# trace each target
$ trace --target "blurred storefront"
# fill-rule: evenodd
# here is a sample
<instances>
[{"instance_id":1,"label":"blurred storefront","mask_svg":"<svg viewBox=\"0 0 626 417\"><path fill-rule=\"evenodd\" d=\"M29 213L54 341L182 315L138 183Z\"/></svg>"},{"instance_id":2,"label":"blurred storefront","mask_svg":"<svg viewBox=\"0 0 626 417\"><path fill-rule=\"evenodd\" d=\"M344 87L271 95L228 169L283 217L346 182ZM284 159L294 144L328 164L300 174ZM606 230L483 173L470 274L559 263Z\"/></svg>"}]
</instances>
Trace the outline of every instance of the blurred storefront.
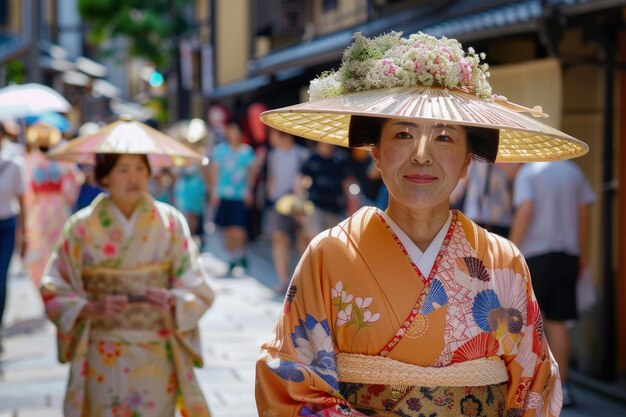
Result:
<instances>
[{"instance_id":1,"label":"blurred storefront","mask_svg":"<svg viewBox=\"0 0 626 417\"><path fill-rule=\"evenodd\" d=\"M344 0L216 0L196 3L204 10L203 19L209 23L206 33L199 35L199 49L207 53L199 62L200 94L205 102L242 103L265 102L271 108L307 100L308 82L323 71L338 67L342 53L356 31L370 37L393 30L408 33L422 31L431 35L457 38L467 47L486 52L491 69L494 90L514 101L531 107L540 102L551 117L549 123L588 142L592 151L577 161L594 186L599 199L592 211L592 256L594 281L600 298L593 311L585 315L576 327L576 365L579 376L620 386L626 380L626 263L619 261L626 258L626 222L618 215L626 211L626 196L618 190L618 183L626 183L626 166L619 162L626 159L626 147L621 146L626 129L626 33L625 29L626 1L610 0L510 0L458 1Z\"/></svg>"}]
</instances>

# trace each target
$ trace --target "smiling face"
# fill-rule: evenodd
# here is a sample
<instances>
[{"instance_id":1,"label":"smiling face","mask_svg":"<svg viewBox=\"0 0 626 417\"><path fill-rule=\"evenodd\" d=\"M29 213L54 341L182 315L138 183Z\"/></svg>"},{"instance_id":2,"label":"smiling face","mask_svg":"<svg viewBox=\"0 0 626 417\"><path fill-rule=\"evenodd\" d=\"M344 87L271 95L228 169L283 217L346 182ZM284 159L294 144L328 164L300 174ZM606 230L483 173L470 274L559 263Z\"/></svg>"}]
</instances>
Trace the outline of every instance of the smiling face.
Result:
<instances>
[{"instance_id":1,"label":"smiling face","mask_svg":"<svg viewBox=\"0 0 626 417\"><path fill-rule=\"evenodd\" d=\"M390 198L389 205L403 207L410 210L435 209L449 210L449 197L460 179L466 175L471 156L468 151L467 134L461 126L427 122L413 122L404 120L390 119L384 123L379 144L372 151L376 164L389 191Z\"/></svg>"},{"instance_id":2,"label":"smiling face","mask_svg":"<svg viewBox=\"0 0 626 417\"><path fill-rule=\"evenodd\" d=\"M106 187L113 201L125 206L136 204L147 190L150 171L145 159L139 155L121 155L111 170L101 181L102 185Z\"/></svg>"}]
</instances>

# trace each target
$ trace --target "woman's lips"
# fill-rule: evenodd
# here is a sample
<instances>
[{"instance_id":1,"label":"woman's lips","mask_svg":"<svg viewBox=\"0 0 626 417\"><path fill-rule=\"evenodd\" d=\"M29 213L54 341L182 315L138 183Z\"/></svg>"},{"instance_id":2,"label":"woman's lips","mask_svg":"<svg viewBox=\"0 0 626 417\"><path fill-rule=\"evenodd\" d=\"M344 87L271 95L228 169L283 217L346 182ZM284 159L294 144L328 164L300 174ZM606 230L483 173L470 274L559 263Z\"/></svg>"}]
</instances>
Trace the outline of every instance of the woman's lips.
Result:
<instances>
[{"instance_id":1,"label":"woman's lips","mask_svg":"<svg viewBox=\"0 0 626 417\"><path fill-rule=\"evenodd\" d=\"M405 178L409 181L413 183L420 184L428 184L433 182L438 179L438 177L429 175L406 175Z\"/></svg>"}]
</instances>

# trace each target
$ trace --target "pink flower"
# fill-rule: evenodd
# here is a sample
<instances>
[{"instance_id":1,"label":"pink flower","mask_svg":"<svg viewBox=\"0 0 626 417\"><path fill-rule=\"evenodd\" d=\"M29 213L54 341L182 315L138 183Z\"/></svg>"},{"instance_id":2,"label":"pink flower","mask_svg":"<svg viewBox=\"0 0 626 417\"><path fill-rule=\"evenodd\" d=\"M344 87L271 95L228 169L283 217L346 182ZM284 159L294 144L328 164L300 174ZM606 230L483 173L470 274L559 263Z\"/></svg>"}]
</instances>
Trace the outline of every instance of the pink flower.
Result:
<instances>
[{"instance_id":1,"label":"pink flower","mask_svg":"<svg viewBox=\"0 0 626 417\"><path fill-rule=\"evenodd\" d=\"M78 224L75 230L75 235L78 237L84 237L86 233L86 228L84 224Z\"/></svg>"},{"instance_id":2,"label":"pink flower","mask_svg":"<svg viewBox=\"0 0 626 417\"><path fill-rule=\"evenodd\" d=\"M470 64L463 60L459 62L459 66L461 71L460 81L463 83L467 83L471 80L472 72L472 68Z\"/></svg>"},{"instance_id":3,"label":"pink flower","mask_svg":"<svg viewBox=\"0 0 626 417\"><path fill-rule=\"evenodd\" d=\"M123 235L121 230L119 229L113 229L110 233L110 237L112 241L118 242L120 241Z\"/></svg>"},{"instance_id":4,"label":"pink flower","mask_svg":"<svg viewBox=\"0 0 626 417\"><path fill-rule=\"evenodd\" d=\"M110 242L107 242L106 244L102 246L102 252L106 257L111 258L115 257L118 253L118 249L116 245Z\"/></svg>"},{"instance_id":5,"label":"pink flower","mask_svg":"<svg viewBox=\"0 0 626 417\"><path fill-rule=\"evenodd\" d=\"M392 61L393 60L388 59L384 59L382 62L383 66L385 69L384 71L385 75L394 75L396 72L396 67Z\"/></svg>"}]
</instances>

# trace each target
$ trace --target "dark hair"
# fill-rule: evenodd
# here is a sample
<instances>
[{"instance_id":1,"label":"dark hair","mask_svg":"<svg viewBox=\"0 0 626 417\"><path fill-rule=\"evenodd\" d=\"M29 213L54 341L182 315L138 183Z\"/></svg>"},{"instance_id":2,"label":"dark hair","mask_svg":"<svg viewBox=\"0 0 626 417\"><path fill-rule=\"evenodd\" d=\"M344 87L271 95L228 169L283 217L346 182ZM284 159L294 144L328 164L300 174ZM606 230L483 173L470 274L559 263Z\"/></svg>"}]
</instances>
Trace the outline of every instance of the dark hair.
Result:
<instances>
[{"instance_id":1,"label":"dark hair","mask_svg":"<svg viewBox=\"0 0 626 417\"><path fill-rule=\"evenodd\" d=\"M468 150L472 155L473 159L485 162L495 162L498 150L499 140L499 130L493 129L470 126L463 126L466 132L468 141ZM365 147L369 146L373 147L379 144L382 128L387 118L364 116L351 116L350 121L348 138L350 147Z\"/></svg>"},{"instance_id":2,"label":"dark hair","mask_svg":"<svg viewBox=\"0 0 626 417\"><path fill-rule=\"evenodd\" d=\"M98 185L103 186L105 185L101 182L108 176L119 160L123 154L111 153L106 153L102 154L96 154L95 156L94 179ZM149 174L151 174L151 167L147 155L143 154L138 154L147 166Z\"/></svg>"}]
</instances>

